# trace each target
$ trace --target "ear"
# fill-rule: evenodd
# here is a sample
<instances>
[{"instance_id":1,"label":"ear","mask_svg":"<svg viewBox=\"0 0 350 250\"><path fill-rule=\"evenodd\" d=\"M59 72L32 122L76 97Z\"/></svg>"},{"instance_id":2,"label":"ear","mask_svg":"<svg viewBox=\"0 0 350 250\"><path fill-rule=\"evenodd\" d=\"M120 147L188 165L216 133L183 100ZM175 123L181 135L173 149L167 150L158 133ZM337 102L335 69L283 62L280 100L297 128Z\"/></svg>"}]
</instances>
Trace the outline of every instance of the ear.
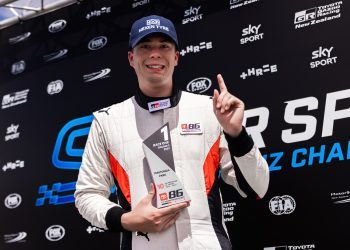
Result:
<instances>
[{"instance_id":1,"label":"ear","mask_svg":"<svg viewBox=\"0 0 350 250\"><path fill-rule=\"evenodd\" d=\"M133 52L132 51L128 51L128 57L129 63L131 67L134 67Z\"/></svg>"},{"instance_id":2,"label":"ear","mask_svg":"<svg viewBox=\"0 0 350 250\"><path fill-rule=\"evenodd\" d=\"M175 54L175 66L179 65L178 64L179 58L179 51L176 51Z\"/></svg>"}]
</instances>

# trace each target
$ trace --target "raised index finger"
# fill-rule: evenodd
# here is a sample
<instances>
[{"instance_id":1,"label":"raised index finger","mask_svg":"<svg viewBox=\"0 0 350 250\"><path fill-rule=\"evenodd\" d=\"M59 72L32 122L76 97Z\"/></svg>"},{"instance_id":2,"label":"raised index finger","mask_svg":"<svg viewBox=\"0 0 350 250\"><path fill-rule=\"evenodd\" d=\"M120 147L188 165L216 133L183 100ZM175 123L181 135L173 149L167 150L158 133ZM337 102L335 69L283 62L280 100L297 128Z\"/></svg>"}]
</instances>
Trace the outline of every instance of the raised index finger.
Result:
<instances>
[{"instance_id":1,"label":"raised index finger","mask_svg":"<svg viewBox=\"0 0 350 250\"><path fill-rule=\"evenodd\" d=\"M220 93L224 91L227 91L227 89L223 78L221 74L218 74L217 76L218 84L220 89Z\"/></svg>"}]
</instances>

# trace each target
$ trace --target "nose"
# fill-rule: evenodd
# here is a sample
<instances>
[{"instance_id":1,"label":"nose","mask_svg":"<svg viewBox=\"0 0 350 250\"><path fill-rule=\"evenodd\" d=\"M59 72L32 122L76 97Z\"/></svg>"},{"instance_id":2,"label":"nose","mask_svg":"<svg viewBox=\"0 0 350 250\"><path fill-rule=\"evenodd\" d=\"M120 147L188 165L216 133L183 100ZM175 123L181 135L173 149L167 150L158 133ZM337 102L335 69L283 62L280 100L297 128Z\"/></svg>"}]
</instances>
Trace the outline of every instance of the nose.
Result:
<instances>
[{"instance_id":1,"label":"nose","mask_svg":"<svg viewBox=\"0 0 350 250\"><path fill-rule=\"evenodd\" d=\"M161 58L161 56L160 51L158 47L153 47L155 48L152 48L150 52L149 57L153 59L157 58Z\"/></svg>"}]
</instances>

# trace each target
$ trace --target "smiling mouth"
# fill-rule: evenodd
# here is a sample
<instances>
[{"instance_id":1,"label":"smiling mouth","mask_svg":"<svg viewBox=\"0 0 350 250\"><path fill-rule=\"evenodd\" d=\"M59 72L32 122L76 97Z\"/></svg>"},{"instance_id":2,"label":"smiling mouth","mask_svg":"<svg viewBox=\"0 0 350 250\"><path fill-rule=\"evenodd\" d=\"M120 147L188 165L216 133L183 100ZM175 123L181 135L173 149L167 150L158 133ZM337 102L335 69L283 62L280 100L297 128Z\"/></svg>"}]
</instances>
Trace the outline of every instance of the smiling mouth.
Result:
<instances>
[{"instance_id":1,"label":"smiling mouth","mask_svg":"<svg viewBox=\"0 0 350 250\"><path fill-rule=\"evenodd\" d=\"M166 67L163 65L146 65L147 68L152 69L163 69Z\"/></svg>"}]
</instances>

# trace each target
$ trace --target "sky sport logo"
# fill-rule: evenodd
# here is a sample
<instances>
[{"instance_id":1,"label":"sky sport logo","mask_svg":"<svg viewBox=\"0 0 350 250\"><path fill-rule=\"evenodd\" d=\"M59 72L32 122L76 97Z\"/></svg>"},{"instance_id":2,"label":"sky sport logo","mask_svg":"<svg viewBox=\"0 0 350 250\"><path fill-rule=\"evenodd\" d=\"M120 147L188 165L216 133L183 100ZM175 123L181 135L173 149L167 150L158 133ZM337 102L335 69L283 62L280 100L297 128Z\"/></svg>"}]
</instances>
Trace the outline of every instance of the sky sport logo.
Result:
<instances>
[{"instance_id":1,"label":"sky sport logo","mask_svg":"<svg viewBox=\"0 0 350 250\"><path fill-rule=\"evenodd\" d=\"M5 141L13 140L19 138L20 134L18 131L19 125L11 124L7 129L7 131L5 137Z\"/></svg>"},{"instance_id":2,"label":"sky sport logo","mask_svg":"<svg viewBox=\"0 0 350 250\"><path fill-rule=\"evenodd\" d=\"M186 24L188 23L197 21L202 20L203 16L203 14L200 14L199 11L201 7L201 6L196 7L190 6L190 8L186 10L185 9L184 15L184 19L182 20L182 24Z\"/></svg>"},{"instance_id":3,"label":"sky sport logo","mask_svg":"<svg viewBox=\"0 0 350 250\"><path fill-rule=\"evenodd\" d=\"M149 3L151 1L149 0L144 0L138 1L140 0L134 0L134 3L132 3L132 8L135 8Z\"/></svg>"},{"instance_id":4,"label":"sky sport logo","mask_svg":"<svg viewBox=\"0 0 350 250\"><path fill-rule=\"evenodd\" d=\"M262 40L263 38L264 33L259 33L259 30L261 26L261 24L255 26L250 24L249 25L247 28L242 29L242 38L240 39L240 43L243 44L245 44L249 42L253 42L258 40Z\"/></svg>"},{"instance_id":5,"label":"sky sport logo","mask_svg":"<svg viewBox=\"0 0 350 250\"><path fill-rule=\"evenodd\" d=\"M311 69L312 69L316 68L320 66L324 66L337 63L337 56L331 57L331 52L333 51L334 47L327 48L323 48L321 45L318 49L312 52L312 59L319 59L311 62L310 61L310 65Z\"/></svg>"},{"instance_id":6,"label":"sky sport logo","mask_svg":"<svg viewBox=\"0 0 350 250\"><path fill-rule=\"evenodd\" d=\"M296 12L294 18L295 29L303 28L309 26L316 24L321 23L340 18L341 16L341 6L343 3L342 1L338 1L333 3L316 7Z\"/></svg>"},{"instance_id":7,"label":"sky sport logo","mask_svg":"<svg viewBox=\"0 0 350 250\"><path fill-rule=\"evenodd\" d=\"M269 203L269 208L272 213L276 215L290 214L294 211L296 207L296 203L293 197L292 197L288 195L285 195L281 196L276 196L271 199Z\"/></svg>"}]
</instances>

